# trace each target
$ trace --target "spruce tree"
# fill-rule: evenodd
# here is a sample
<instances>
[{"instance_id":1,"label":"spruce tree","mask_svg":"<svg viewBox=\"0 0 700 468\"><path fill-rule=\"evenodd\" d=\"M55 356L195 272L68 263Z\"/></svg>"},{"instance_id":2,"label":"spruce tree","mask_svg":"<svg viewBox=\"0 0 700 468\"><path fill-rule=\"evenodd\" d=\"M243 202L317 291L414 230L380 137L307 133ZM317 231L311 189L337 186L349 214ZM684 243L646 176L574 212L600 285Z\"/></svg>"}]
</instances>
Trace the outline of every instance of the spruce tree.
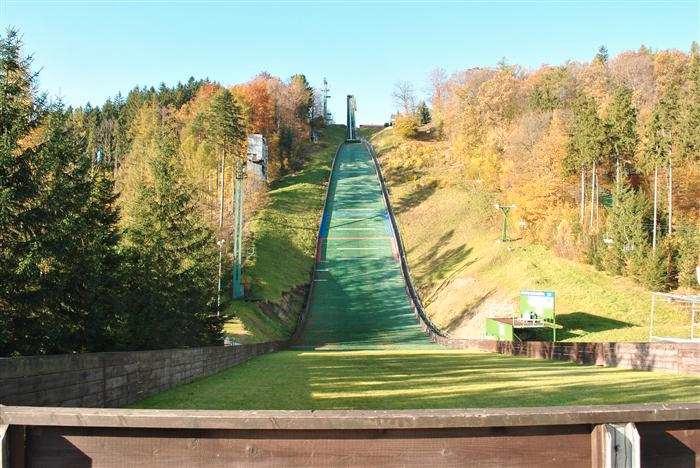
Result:
<instances>
[{"instance_id":1,"label":"spruce tree","mask_svg":"<svg viewBox=\"0 0 700 468\"><path fill-rule=\"evenodd\" d=\"M565 169L570 172L580 171L581 177L580 194L580 221L583 226L585 217L585 172L588 167L592 167L592 177L595 182L595 168L601 157L605 136L603 124L598 116L595 101L587 96L581 95L574 101L572 109L572 123L569 132L570 136L567 155L564 161ZM595 194L591 193L591 201L594 202Z\"/></svg>"},{"instance_id":2,"label":"spruce tree","mask_svg":"<svg viewBox=\"0 0 700 468\"><path fill-rule=\"evenodd\" d=\"M34 92L34 76L29 69L29 60L21 58L21 42L12 30L0 43L0 89L0 113L4 116L0 123L0 279L0 301L2 305L0 341L0 354L5 355L14 353L27 354L54 353L102 349L106 341L106 323L112 314L108 307L116 286L108 277L118 269L116 222L116 213L108 206L113 198L111 186L95 178L91 158L86 152L85 140L61 107L46 108Z\"/></svg>"},{"instance_id":3,"label":"spruce tree","mask_svg":"<svg viewBox=\"0 0 700 468\"><path fill-rule=\"evenodd\" d=\"M431 116L430 111L428 107L424 101L421 101L418 106L416 111L419 121L421 125L425 125L431 121Z\"/></svg>"},{"instance_id":4,"label":"spruce tree","mask_svg":"<svg viewBox=\"0 0 700 468\"><path fill-rule=\"evenodd\" d=\"M612 242L606 249L603 258L604 267L612 273L634 275L644 267L639 263L645 256L648 246L648 232L646 228L650 215L649 204L643 193L634 190L622 181L614 185L613 194L615 202L608 212L606 223L606 234Z\"/></svg>"},{"instance_id":5,"label":"spruce tree","mask_svg":"<svg viewBox=\"0 0 700 468\"><path fill-rule=\"evenodd\" d=\"M645 129L641 166L648 172L653 172L654 212L658 212L658 171L659 167L666 165L668 169L668 213L669 221L667 225L667 233L671 231L672 225L671 221L672 215L672 168L674 163L680 156L681 143L683 139L681 133L679 101L679 90L674 86L665 91L654 108ZM653 246L656 247L657 229L657 221L656 216L653 222Z\"/></svg>"},{"instance_id":6,"label":"spruce tree","mask_svg":"<svg viewBox=\"0 0 700 468\"><path fill-rule=\"evenodd\" d=\"M137 194L136 210L126 230L126 253L129 260L128 291L128 310L125 314L122 341L129 349L145 349L219 344L221 338L222 322L215 316L216 308L215 274L217 257L213 233L199 217L192 194L192 189L183 181L177 160L177 140L175 132L166 125L161 125L158 135L158 152L150 162L154 184L141 186Z\"/></svg>"},{"instance_id":7,"label":"spruce tree","mask_svg":"<svg viewBox=\"0 0 700 468\"><path fill-rule=\"evenodd\" d=\"M233 157L242 158L241 146L245 137L245 126L242 109L237 100L229 90L224 88L213 97L211 107L208 116L208 121L209 137L220 157L231 162Z\"/></svg>"},{"instance_id":8,"label":"spruce tree","mask_svg":"<svg viewBox=\"0 0 700 468\"><path fill-rule=\"evenodd\" d=\"M615 90L609 110L606 124L607 136L607 144L615 161L615 183L619 185L621 172L626 170L626 166L632 161L636 150L638 139L636 131L637 119L637 113L632 103L632 93L628 88L620 87Z\"/></svg>"},{"instance_id":9,"label":"spruce tree","mask_svg":"<svg viewBox=\"0 0 700 468\"><path fill-rule=\"evenodd\" d=\"M681 136L683 144L682 151L682 159L697 162L700 158L700 45L695 41L691 47L690 56L690 60L688 68L687 82L684 99L683 117L681 125Z\"/></svg>"}]
</instances>

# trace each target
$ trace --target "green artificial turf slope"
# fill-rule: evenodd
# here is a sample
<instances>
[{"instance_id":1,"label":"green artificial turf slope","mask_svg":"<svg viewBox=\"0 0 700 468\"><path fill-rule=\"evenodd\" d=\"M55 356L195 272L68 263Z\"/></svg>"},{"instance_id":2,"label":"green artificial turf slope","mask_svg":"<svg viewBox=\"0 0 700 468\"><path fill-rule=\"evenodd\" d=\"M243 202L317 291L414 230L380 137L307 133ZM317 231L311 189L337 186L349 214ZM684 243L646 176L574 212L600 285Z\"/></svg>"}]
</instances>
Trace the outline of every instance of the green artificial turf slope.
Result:
<instances>
[{"instance_id":1,"label":"green artificial turf slope","mask_svg":"<svg viewBox=\"0 0 700 468\"><path fill-rule=\"evenodd\" d=\"M401 347L433 347L419 326L405 288L394 234L382 193L374 162L366 147L360 143L349 143L342 146L337 156L330 183L327 203L320 229L321 248L316 261L316 274L309 315L301 345L318 349L350 349L374 347L392 348Z\"/></svg>"}]
</instances>

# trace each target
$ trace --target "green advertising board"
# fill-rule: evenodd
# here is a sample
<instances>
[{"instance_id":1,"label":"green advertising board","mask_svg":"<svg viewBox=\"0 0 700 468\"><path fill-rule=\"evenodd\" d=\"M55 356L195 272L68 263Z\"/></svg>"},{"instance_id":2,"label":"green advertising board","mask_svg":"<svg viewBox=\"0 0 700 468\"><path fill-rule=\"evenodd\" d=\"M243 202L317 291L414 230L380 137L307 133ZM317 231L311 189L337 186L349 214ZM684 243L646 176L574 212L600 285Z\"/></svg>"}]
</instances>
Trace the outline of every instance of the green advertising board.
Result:
<instances>
[{"instance_id":1,"label":"green advertising board","mask_svg":"<svg viewBox=\"0 0 700 468\"><path fill-rule=\"evenodd\" d=\"M519 311L521 319L528 320L538 320L555 323L555 293L551 291L521 291L519 301Z\"/></svg>"}]
</instances>

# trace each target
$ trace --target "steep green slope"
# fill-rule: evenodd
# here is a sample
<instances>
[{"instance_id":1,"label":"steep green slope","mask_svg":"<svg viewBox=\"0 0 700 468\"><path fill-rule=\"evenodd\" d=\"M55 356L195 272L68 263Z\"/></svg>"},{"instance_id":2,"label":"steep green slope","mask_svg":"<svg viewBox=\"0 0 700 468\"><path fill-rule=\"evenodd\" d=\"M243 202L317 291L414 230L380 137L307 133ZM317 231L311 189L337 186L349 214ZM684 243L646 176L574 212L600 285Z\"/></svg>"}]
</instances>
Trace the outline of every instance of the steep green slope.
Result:
<instances>
[{"instance_id":1,"label":"steep green slope","mask_svg":"<svg viewBox=\"0 0 700 468\"><path fill-rule=\"evenodd\" d=\"M360 143L343 144L338 154L330 184L327 204L320 230L321 247L316 264L316 275L308 322L305 327L302 345L317 348L344 347L363 347L431 346L426 337L419 327L406 293L393 230L385 204L374 162L366 147Z\"/></svg>"}]
</instances>

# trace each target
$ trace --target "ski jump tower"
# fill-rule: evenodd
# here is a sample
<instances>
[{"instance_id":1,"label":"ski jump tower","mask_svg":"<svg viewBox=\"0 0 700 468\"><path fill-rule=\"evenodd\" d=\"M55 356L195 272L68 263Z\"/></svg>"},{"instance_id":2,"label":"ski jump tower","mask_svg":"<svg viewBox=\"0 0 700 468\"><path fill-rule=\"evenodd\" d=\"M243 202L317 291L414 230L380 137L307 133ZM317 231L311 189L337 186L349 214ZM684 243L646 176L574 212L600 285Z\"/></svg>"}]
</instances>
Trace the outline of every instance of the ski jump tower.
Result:
<instances>
[{"instance_id":1,"label":"ski jump tower","mask_svg":"<svg viewBox=\"0 0 700 468\"><path fill-rule=\"evenodd\" d=\"M355 99L353 95L347 95L347 120L346 137L346 141L352 142L353 141L358 141L356 126L355 116L356 108L356 103Z\"/></svg>"}]
</instances>

